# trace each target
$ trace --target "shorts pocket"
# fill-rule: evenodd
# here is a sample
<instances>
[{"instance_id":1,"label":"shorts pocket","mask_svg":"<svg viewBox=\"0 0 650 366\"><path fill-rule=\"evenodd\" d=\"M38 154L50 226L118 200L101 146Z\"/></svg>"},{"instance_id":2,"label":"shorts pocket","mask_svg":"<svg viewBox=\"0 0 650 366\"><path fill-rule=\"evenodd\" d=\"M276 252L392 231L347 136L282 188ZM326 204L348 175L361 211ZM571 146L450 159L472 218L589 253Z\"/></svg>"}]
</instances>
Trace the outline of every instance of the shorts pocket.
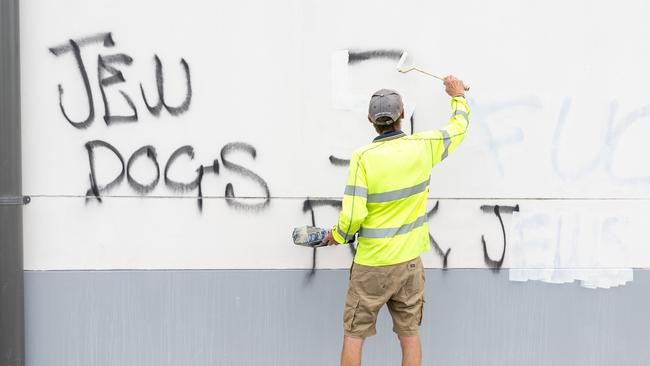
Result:
<instances>
[{"instance_id":1,"label":"shorts pocket","mask_svg":"<svg viewBox=\"0 0 650 366\"><path fill-rule=\"evenodd\" d=\"M418 326L421 326L423 318L423 311L424 305L426 301L423 299L422 298L419 304L418 315Z\"/></svg>"},{"instance_id":2,"label":"shorts pocket","mask_svg":"<svg viewBox=\"0 0 650 366\"><path fill-rule=\"evenodd\" d=\"M360 299L358 295L354 293L348 293L346 300L343 318L344 325L344 329L348 331L352 330L354 323L355 317L357 313L359 306Z\"/></svg>"},{"instance_id":3,"label":"shorts pocket","mask_svg":"<svg viewBox=\"0 0 650 366\"><path fill-rule=\"evenodd\" d=\"M424 271L419 268L408 272L408 278L406 284L406 289L409 295L412 296L424 290L425 284L425 278Z\"/></svg>"}]
</instances>

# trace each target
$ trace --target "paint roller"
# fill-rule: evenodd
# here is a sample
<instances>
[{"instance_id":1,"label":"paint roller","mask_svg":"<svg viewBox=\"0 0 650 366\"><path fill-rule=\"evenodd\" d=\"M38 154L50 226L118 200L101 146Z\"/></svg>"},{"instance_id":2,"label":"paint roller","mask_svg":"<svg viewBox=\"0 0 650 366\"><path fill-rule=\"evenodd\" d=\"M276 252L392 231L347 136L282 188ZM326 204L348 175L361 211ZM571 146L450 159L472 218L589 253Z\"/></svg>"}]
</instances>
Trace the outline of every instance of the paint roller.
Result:
<instances>
[{"instance_id":1,"label":"paint roller","mask_svg":"<svg viewBox=\"0 0 650 366\"><path fill-rule=\"evenodd\" d=\"M292 235L293 241L295 245L304 246L313 248L325 246L321 241L325 238L329 231L328 229L310 226L306 226L302 227L298 227L294 228ZM354 235L346 244L354 243L356 239L356 235Z\"/></svg>"},{"instance_id":2,"label":"paint roller","mask_svg":"<svg viewBox=\"0 0 650 366\"><path fill-rule=\"evenodd\" d=\"M408 53L404 51L397 64L396 69L401 73L407 73L413 71L417 71L437 79L444 81L443 78L421 69L417 67L412 65L408 67L405 64L407 59ZM467 85L465 85L464 88L465 91L469 91L470 87Z\"/></svg>"},{"instance_id":3,"label":"paint roller","mask_svg":"<svg viewBox=\"0 0 650 366\"><path fill-rule=\"evenodd\" d=\"M320 247L325 245L321 241L327 236L328 230L326 229L310 226L306 226L302 227L298 227L294 228L292 235L293 241L295 245L310 247Z\"/></svg>"}]
</instances>

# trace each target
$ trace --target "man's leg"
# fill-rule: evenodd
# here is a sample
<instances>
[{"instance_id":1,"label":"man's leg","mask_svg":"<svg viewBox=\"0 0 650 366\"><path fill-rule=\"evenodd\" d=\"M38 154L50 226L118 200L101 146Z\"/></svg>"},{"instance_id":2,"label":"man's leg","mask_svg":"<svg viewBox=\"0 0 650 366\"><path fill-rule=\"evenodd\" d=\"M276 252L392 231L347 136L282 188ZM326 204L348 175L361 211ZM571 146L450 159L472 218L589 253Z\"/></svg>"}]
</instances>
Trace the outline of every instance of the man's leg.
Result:
<instances>
[{"instance_id":1,"label":"man's leg","mask_svg":"<svg viewBox=\"0 0 650 366\"><path fill-rule=\"evenodd\" d=\"M420 339L418 334L422 319L424 300L424 274L422 262L419 257L396 268L395 276L399 277L404 285L400 288L395 293L387 303L393 322L393 330L398 336L402 350L402 366L421 366L421 350Z\"/></svg>"},{"instance_id":2,"label":"man's leg","mask_svg":"<svg viewBox=\"0 0 650 366\"><path fill-rule=\"evenodd\" d=\"M344 339L341 357L341 366L360 366L361 364L362 349L364 340L363 338L357 338L348 336L344 336Z\"/></svg>"},{"instance_id":3,"label":"man's leg","mask_svg":"<svg viewBox=\"0 0 650 366\"><path fill-rule=\"evenodd\" d=\"M420 340L419 335L414 336L398 336L399 338L402 351L402 366L421 366L421 357L422 359Z\"/></svg>"}]
</instances>

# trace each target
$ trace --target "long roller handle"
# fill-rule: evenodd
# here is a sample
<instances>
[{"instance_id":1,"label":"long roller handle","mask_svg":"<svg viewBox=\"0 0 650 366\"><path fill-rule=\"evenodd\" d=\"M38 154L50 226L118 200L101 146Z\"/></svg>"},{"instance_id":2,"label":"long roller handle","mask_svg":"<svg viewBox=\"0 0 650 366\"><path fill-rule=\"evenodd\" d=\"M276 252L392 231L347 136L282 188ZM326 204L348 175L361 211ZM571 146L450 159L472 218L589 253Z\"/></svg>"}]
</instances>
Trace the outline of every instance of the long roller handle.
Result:
<instances>
[{"instance_id":1,"label":"long roller handle","mask_svg":"<svg viewBox=\"0 0 650 366\"><path fill-rule=\"evenodd\" d=\"M411 71L417 71L419 72L427 75L433 77L442 81L444 81L444 79L436 75L432 74L428 72L415 67L413 67L403 71L401 70L399 71L405 73ZM470 90L470 86L468 85L464 85L464 89L465 91L469 91Z\"/></svg>"}]
</instances>

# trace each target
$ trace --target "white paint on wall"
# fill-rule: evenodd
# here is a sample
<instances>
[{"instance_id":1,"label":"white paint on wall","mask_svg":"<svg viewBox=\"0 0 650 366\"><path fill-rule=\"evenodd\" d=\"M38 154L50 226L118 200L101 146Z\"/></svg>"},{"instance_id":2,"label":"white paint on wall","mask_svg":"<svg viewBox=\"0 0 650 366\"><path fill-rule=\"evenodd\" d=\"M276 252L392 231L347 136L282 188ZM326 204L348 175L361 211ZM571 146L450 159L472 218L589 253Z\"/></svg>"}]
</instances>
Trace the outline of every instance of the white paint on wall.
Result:
<instances>
[{"instance_id":1,"label":"white paint on wall","mask_svg":"<svg viewBox=\"0 0 650 366\"><path fill-rule=\"evenodd\" d=\"M619 202L597 205L590 201L579 206L562 202L550 204L540 204L536 209L514 213L511 234L511 245L509 253L510 279L515 281L538 280L550 283L565 283L577 280L585 287L596 288L606 288L623 285L633 279L633 269L625 267L640 266L628 260L632 253L644 251L644 228L648 218L646 213Z\"/></svg>"},{"instance_id":2,"label":"white paint on wall","mask_svg":"<svg viewBox=\"0 0 650 366\"><path fill-rule=\"evenodd\" d=\"M650 196L649 150L645 141L650 131L649 83L650 45L646 40L645 16L650 6L642 0L525 4L515 1L448 3L403 2L400 26L377 25L395 5L387 1L362 2L244 1L221 4L192 1L32 1L21 4L22 116L24 192L34 197L25 210L25 268L34 269L207 268L310 268L312 251L289 244L290 228L311 223L310 212L302 211L306 198L339 199L348 169L332 164L332 157L345 160L353 150L371 140L374 132L366 120L364 101L377 88L392 87L403 93L414 116L414 132L442 127L448 121L449 103L439 82L420 75L395 72L396 59L380 58L350 64L350 51L407 50L417 64L434 72L458 74L473 86L468 96L472 110L471 130L464 144L431 174L431 207L441 197L439 211L430 218L431 234L444 250L450 248L448 267L486 267L480 236L485 233L489 257L498 259L503 244L497 216L480 210L480 205L521 205L521 219L513 224L511 214L502 214L513 250L507 249L503 266L524 269L540 263L549 269L649 267L650 251L642 244ZM122 154L125 165L136 150L148 144L154 147L161 177L149 193L137 193L125 177L103 196L103 202L82 198L90 188L88 155L84 145L91 140L104 140ZM58 84L64 88L62 103L71 118L81 121L88 112L86 94L72 52L54 56L49 48L109 31L115 46L96 43L83 46L81 53L93 95L95 118L84 130L67 123L59 107ZM114 114L129 114L131 110L120 91L130 97L138 114L137 122L104 123L97 57L124 53L133 59L131 65L114 64L126 81L104 87ZM158 118L148 111L141 96L140 84L151 104L156 103L155 55L163 66L165 96L170 106L180 105L187 93L181 59L188 64L193 95L188 110L175 116L163 109ZM198 186L179 192L165 183L164 169L174 151L188 144L194 153L180 156L169 168L169 178L183 183L197 179L199 166L204 166L202 211L197 207ZM122 169L113 152L97 147L95 179L100 186L110 182ZM351 256L346 248L318 250L318 268L348 267ZM146 153L133 161L131 176L141 182L153 181L157 173ZM330 226L336 221L336 208L316 207L317 225ZM433 251L425 255L426 266L442 266L442 258ZM567 228L588 227L575 238L554 224L559 219ZM622 225L633 235L615 236L608 230ZM532 228L529 220L541 216L549 225ZM263 180L253 178L231 164L241 165ZM226 201L228 187L241 199ZM208 170L217 159L220 173ZM542 276L520 272L519 279ZM625 215L607 216L614 208Z\"/></svg>"}]
</instances>

